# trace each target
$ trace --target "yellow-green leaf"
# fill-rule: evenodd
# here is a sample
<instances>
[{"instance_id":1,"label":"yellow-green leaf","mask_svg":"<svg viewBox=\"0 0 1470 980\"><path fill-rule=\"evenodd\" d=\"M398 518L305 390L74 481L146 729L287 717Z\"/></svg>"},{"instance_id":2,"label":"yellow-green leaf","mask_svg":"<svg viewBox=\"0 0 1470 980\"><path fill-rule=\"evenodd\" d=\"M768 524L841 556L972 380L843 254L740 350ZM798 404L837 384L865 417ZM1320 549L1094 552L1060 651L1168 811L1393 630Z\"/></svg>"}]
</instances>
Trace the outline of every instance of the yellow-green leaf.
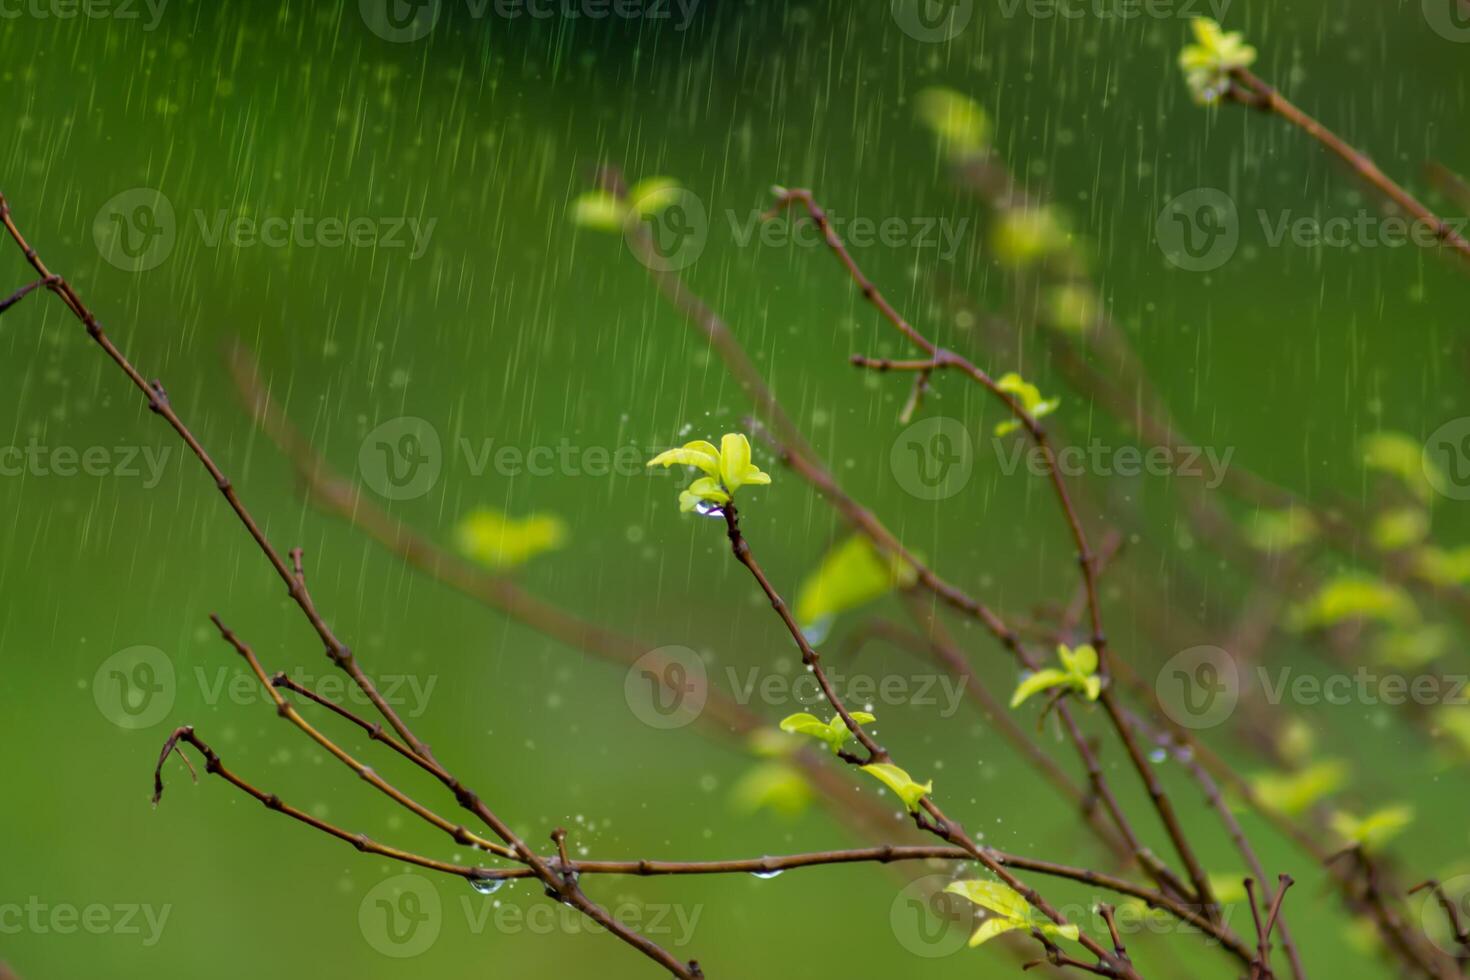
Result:
<instances>
[{"instance_id":1,"label":"yellow-green leaf","mask_svg":"<svg viewBox=\"0 0 1470 980\"><path fill-rule=\"evenodd\" d=\"M1246 525L1244 533L1248 542L1256 549L1270 553L1278 553L1297 548L1309 543L1318 535L1318 523L1310 512L1300 508L1290 507L1278 510L1262 510L1254 512Z\"/></svg>"},{"instance_id":2,"label":"yellow-green leaf","mask_svg":"<svg viewBox=\"0 0 1470 980\"><path fill-rule=\"evenodd\" d=\"M1429 534L1430 522L1427 513L1417 507L1406 507L1380 513L1374 518L1370 532L1370 538L1375 548L1384 551L1394 551L1403 549L1419 543Z\"/></svg>"},{"instance_id":3,"label":"yellow-green leaf","mask_svg":"<svg viewBox=\"0 0 1470 980\"><path fill-rule=\"evenodd\" d=\"M1412 598L1402 589L1389 583L1358 573L1345 573L1323 584L1312 598L1294 607L1288 617L1289 624L1296 630L1327 628L1349 619L1362 619L1401 626L1418 622L1418 610Z\"/></svg>"},{"instance_id":4,"label":"yellow-green leaf","mask_svg":"<svg viewBox=\"0 0 1470 980\"><path fill-rule=\"evenodd\" d=\"M1427 502L1433 497L1433 488L1425 472L1425 462L1423 448L1420 442L1405 434L1391 431L1379 431L1364 437L1361 443L1362 461L1366 468L1386 474L1398 480L1420 499Z\"/></svg>"},{"instance_id":5,"label":"yellow-green leaf","mask_svg":"<svg viewBox=\"0 0 1470 980\"><path fill-rule=\"evenodd\" d=\"M1412 806L1396 805L1381 809L1361 819L1344 812L1335 813L1331 819L1331 826L1334 832L1346 840L1365 848L1377 848L1398 835L1413 822L1414 812Z\"/></svg>"},{"instance_id":6,"label":"yellow-green leaf","mask_svg":"<svg viewBox=\"0 0 1470 980\"><path fill-rule=\"evenodd\" d=\"M460 553L482 564L498 569L514 567L544 552L558 548L564 543L567 533L566 524L556 515L536 513L522 518L514 518L492 508L481 507L466 515L455 528L455 544Z\"/></svg>"},{"instance_id":7,"label":"yellow-green leaf","mask_svg":"<svg viewBox=\"0 0 1470 980\"><path fill-rule=\"evenodd\" d=\"M1223 95L1227 87L1231 70L1246 68L1253 64L1257 56L1255 49L1245 43L1240 32L1224 32L1218 23L1211 18L1195 17L1191 25L1197 43L1185 47L1179 56L1179 65L1185 74L1187 84L1195 100L1202 104L1214 103Z\"/></svg>"},{"instance_id":8,"label":"yellow-green leaf","mask_svg":"<svg viewBox=\"0 0 1470 980\"><path fill-rule=\"evenodd\" d=\"M1325 760L1294 773L1280 774L1265 774L1255 777L1251 782L1252 789L1266 807L1291 816L1300 814L1319 801L1341 789L1347 783L1348 769L1341 761Z\"/></svg>"},{"instance_id":9,"label":"yellow-green leaf","mask_svg":"<svg viewBox=\"0 0 1470 980\"><path fill-rule=\"evenodd\" d=\"M807 576L799 590L795 608L798 622L807 627L878 599L896 587L906 587L915 581L916 571L896 555L885 559L865 535L850 535L830 549L814 572Z\"/></svg>"},{"instance_id":10,"label":"yellow-green leaf","mask_svg":"<svg viewBox=\"0 0 1470 980\"><path fill-rule=\"evenodd\" d=\"M904 770L894 765L886 763L875 763L860 767L882 782L893 791L910 811L917 811L920 801L932 791L933 785L932 781L921 784L917 782Z\"/></svg>"},{"instance_id":11,"label":"yellow-green leaf","mask_svg":"<svg viewBox=\"0 0 1470 980\"><path fill-rule=\"evenodd\" d=\"M616 233L621 232L629 212L625 204L615 195L606 191L588 191L579 195L573 201L570 208L570 216L573 224L593 230Z\"/></svg>"},{"instance_id":12,"label":"yellow-green leaf","mask_svg":"<svg viewBox=\"0 0 1470 980\"><path fill-rule=\"evenodd\" d=\"M801 772L790 765L780 762L765 762L753 767L738 780L731 789L732 802L739 811L747 813L768 809L786 816L796 816L806 809L814 794Z\"/></svg>"},{"instance_id":13,"label":"yellow-green leaf","mask_svg":"<svg viewBox=\"0 0 1470 980\"><path fill-rule=\"evenodd\" d=\"M944 152L955 157L967 157L981 154L988 148L991 129L990 120L982 107L969 97L948 88L932 87L920 91L916 99L917 116L937 137Z\"/></svg>"}]
</instances>

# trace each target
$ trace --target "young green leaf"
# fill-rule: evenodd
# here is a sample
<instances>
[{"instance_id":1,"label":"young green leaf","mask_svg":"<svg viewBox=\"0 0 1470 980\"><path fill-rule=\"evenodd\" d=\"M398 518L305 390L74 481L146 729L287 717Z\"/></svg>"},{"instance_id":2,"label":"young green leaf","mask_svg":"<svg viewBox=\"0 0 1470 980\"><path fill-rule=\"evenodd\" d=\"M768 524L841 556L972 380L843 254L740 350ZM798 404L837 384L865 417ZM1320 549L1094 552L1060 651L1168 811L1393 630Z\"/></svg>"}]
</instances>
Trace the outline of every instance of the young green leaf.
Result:
<instances>
[{"instance_id":1,"label":"young green leaf","mask_svg":"<svg viewBox=\"0 0 1470 980\"><path fill-rule=\"evenodd\" d=\"M1295 773L1283 774L1262 774L1251 779L1252 790L1264 806L1290 816L1300 814L1316 803L1341 789L1347 783L1348 769L1341 761L1325 760Z\"/></svg>"},{"instance_id":2,"label":"young green leaf","mask_svg":"<svg viewBox=\"0 0 1470 980\"><path fill-rule=\"evenodd\" d=\"M751 448L744 434L731 433L724 436L718 449L707 441L697 440L660 453L647 463L647 467L683 465L696 467L706 475L693 481L679 496L681 512L695 510L703 504L717 507L730 502L735 492L744 485L765 485L770 483L770 477L751 462Z\"/></svg>"},{"instance_id":3,"label":"young green leaf","mask_svg":"<svg viewBox=\"0 0 1470 980\"><path fill-rule=\"evenodd\" d=\"M1213 103L1223 96L1229 85L1231 71L1248 67L1256 61L1257 53L1254 48L1244 43L1242 34L1238 32L1224 32L1219 24L1211 18L1197 17L1192 20L1192 29L1197 43L1184 47L1179 59L1179 66L1185 72L1187 84L1195 100L1201 104Z\"/></svg>"},{"instance_id":4,"label":"young green leaf","mask_svg":"<svg viewBox=\"0 0 1470 980\"><path fill-rule=\"evenodd\" d=\"M912 779L906 771L894 765L886 763L876 763L860 767L888 786L900 799L909 811L917 812L921 799L932 792L933 785L932 780L921 785Z\"/></svg>"},{"instance_id":5,"label":"young green leaf","mask_svg":"<svg viewBox=\"0 0 1470 980\"><path fill-rule=\"evenodd\" d=\"M806 628L878 599L896 587L912 585L916 578L915 570L899 557L883 557L867 537L852 534L829 550L816 570L802 582L795 606L797 620Z\"/></svg>"},{"instance_id":6,"label":"young green leaf","mask_svg":"<svg viewBox=\"0 0 1470 980\"><path fill-rule=\"evenodd\" d=\"M797 713L784 718L778 727L786 733L805 735L819 739L835 754L852 738L853 734L841 717L835 714L827 723L808 713ZM861 725L869 724L876 720L874 715L867 712L857 711L850 713L854 721Z\"/></svg>"},{"instance_id":7,"label":"young green leaf","mask_svg":"<svg viewBox=\"0 0 1470 980\"><path fill-rule=\"evenodd\" d=\"M1036 913L1020 894L1002 883L970 879L953 882L944 890L960 896L989 912L969 941L971 947L979 946L998 935L1014 930L1039 931L1044 934L1076 941L1080 934L1077 925L1058 926Z\"/></svg>"},{"instance_id":8,"label":"young green leaf","mask_svg":"<svg viewBox=\"0 0 1470 980\"><path fill-rule=\"evenodd\" d=\"M1413 821L1414 813L1412 806L1396 805L1381 809L1361 819L1344 812L1335 813L1331 819L1331 826L1334 832L1346 840L1366 849L1378 848L1402 832Z\"/></svg>"},{"instance_id":9,"label":"young green leaf","mask_svg":"<svg viewBox=\"0 0 1470 980\"><path fill-rule=\"evenodd\" d=\"M1095 649L1089 645L1082 645L1074 649L1060 644L1057 649L1062 668L1046 668L1030 674L1023 678L1012 697L1009 707L1016 708L1034 695L1043 691L1059 688L1076 691L1090 701L1096 701L1101 691L1101 678L1097 676L1098 658Z\"/></svg>"},{"instance_id":10,"label":"young green leaf","mask_svg":"<svg viewBox=\"0 0 1470 980\"><path fill-rule=\"evenodd\" d=\"M512 568L544 552L560 547L566 539L567 529L561 518L550 514L532 514L522 518L514 518L492 508L481 507L467 514L455 528L455 545L461 553L475 561L496 569Z\"/></svg>"},{"instance_id":11,"label":"young green leaf","mask_svg":"<svg viewBox=\"0 0 1470 980\"><path fill-rule=\"evenodd\" d=\"M996 384L1000 390L1011 394L1032 418L1039 419L1052 413L1060 403L1060 398L1043 399L1037 387L1021 378L1019 374L1011 372L1004 375ZM1000 422L994 429L995 436L1003 436L1021 427L1021 423L1017 418Z\"/></svg>"}]
</instances>

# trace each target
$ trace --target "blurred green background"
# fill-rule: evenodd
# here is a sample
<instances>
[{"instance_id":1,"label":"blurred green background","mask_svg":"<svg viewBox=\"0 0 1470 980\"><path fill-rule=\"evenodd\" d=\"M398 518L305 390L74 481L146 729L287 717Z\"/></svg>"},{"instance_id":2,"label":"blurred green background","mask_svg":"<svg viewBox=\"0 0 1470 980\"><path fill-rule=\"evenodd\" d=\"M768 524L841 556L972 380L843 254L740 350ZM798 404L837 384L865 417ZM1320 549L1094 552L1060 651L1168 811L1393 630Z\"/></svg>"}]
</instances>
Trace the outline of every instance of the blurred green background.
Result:
<instances>
[{"instance_id":1,"label":"blurred green background","mask_svg":"<svg viewBox=\"0 0 1470 980\"><path fill-rule=\"evenodd\" d=\"M71 279L141 370L159 378L281 548L303 546L318 604L371 671L433 685L414 723L442 758L533 841L564 824L592 857L724 858L856 844L819 806L798 817L737 810L730 793L753 760L734 743L644 725L624 698L624 674L434 584L299 498L289 467L235 399L220 352L235 337L256 350L275 394L336 467L352 473L366 434L399 415L425 418L443 438L443 472L428 494L384 506L441 544L472 507L560 514L568 541L515 573L530 591L656 645L683 644L707 654L714 684L754 667L792 677L800 658L711 523L677 513L673 476L504 475L472 464L460 446L654 448L739 427L745 400L617 238L572 228L566 212L601 164L682 181L710 212L708 243L685 277L726 319L847 488L953 580L1009 612L1072 595L1071 549L1041 482L999 472L985 440L964 496L931 503L905 493L888 464L907 382L857 375L848 354L903 352L822 249L740 243L737 232L777 185L808 186L837 215L967 222L952 254L914 242L856 250L872 279L939 342L966 350L968 325L935 284L998 310L1007 282L985 251L983 209L955 186L914 112L914 93L936 84L972 94L994 117L996 149L1016 174L1063 206L1088 244L1100 292L1187 429L1247 467L1306 493L1367 494L1355 446L1380 425L1421 437L1465 411L1464 267L1413 249L1271 247L1251 214L1354 215L1373 200L1301 133L1253 112L1193 106L1173 64L1188 32L1183 0L1166 16L1116 17L1118 6L1087 4L1076 19L980 0L966 29L942 44L911 37L884 2L703 2L665 18L512 18L447 0L426 37L393 41L370 29L374 4L185 2L68 17L64 2L4 5L0 59L9 143L0 153L0 188L47 263ZM217 687L243 671L206 622L216 610L276 668L331 674L317 642L200 470L54 298L35 297L0 319L1 443L107 450L107 475L25 472L0 479L0 709L4 738L0 906L107 907L113 928L0 930L0 955L23 977L331 976L654 975L646 961L564 915L522 921L502 908L550 907L528 883L482 897L456 879L434 879L438 933L414 959L386 955L370 921L380 884L405 871L271 814L215 778L193 786L175 759L164 803L149 807L150 772L166 732L189 722L240 774L327 819L424 853L473 861L313 749L262 701ZM756 878L588 880L592 896L623 908L713 976L987 976L1017 969L999 948L922 958L902 936L901 878L859 865ZM1418 2L1235 2L1223 19L1262 49L1257 69L1415 188L1426 160L1467 166L1465 45L1433 31ZM933 777L945 807L993 846L1080 863L1104 863L1069 811L974 714L883 704L881 735L915 773ZM1184 532L1166 479L1102 484L1139 504L1144 540L1107 590L1109 630L1146 676L1168 656L1137 628L1141 606L1221 644L1244 583ZM1394 850L1421 877L1453 870L1467 843L1465 783L1381 706L1306 712L1332 754L1354 757L1356 799L1413 801L1419 822ZM746 531L777 585L790 593L838 533L833 513L762 450L775 482L744 505ZM1236 258L1206 275L1170 267L1153 237L1163 203L1194 187L1224 188L1247 214ZM1293 927L1315 974L1363 969L1320 873L1255 820L1267 867L1300 878ZM215 239L211 221L295 215L432 226L420 253L387 240L271 246ZM166 254L145 270L110 261L99 246L118 194L161 192L175 213ZM104 709L109 657L138 645L162 651L174 673L162 716L135 730ZM1232 975L1225 959L1178 935L1140 942L1139 957L1163 976ZM1238 874L1228 842L1173 764L1161 765L1212 870ZM988 432L996 410L950 378L925 408ZM449 813L444 794L349 732L326 725L387 776ZM1059 419L1075 437L1123 438L1082 396L1063 390ZM1008 693L1016 673L993 642L955 625L996 691ZM878 643L850 669L911 678L927 668ZM1435 539L1456 545L1470 530L1463 504L1436 508ZM1048 393L1061 389L1047 362L981 358L988 370L1021 369ZM159 479L119 472L124 454L168 448ZM3 293L28 281L21 255L6 245ZM1112 748L1106 762L1140 814L1136 781ZM1273 661L1316 670L1312 652L1277 642ZM168 916L160 931L116 916L139 905ZM1057 902L1092 902L1086 890L1046 882ZM771 724L804 706L753 701ZM1049 729L1042 739L1072 769L1071 752ZM1146 814L1136 821L1162 853L1167 843Z\"/></svg>"}]
</instances>

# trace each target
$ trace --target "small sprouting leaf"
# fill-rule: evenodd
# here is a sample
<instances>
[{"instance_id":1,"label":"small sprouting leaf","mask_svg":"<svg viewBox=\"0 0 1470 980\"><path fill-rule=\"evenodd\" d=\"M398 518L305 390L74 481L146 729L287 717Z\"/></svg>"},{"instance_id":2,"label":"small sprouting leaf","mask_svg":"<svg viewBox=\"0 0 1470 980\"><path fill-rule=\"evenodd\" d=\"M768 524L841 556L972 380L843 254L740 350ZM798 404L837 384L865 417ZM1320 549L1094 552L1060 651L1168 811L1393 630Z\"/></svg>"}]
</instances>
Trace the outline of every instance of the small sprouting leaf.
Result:
<instances>
[{"instance_id":1,"label":"small sprouting leaf","mask_svg":"<svg viewBox=\"0 0 1470 980\"><path fill-rule=\"evenodd\" d=\"M989 145L991 128L990 119L982 107L969 97L948 88L930 87L918 93L916 101L917 116L938 138L942 150L952 157L965 158L985 153Z\"/></svg>"},{"instance_id":2,"label":"small sprouting leaf","mask_svg":"<svg viewBox=\"0 0 1470 980\"><path fill-rule=\"evenodd\" d=\"M1313 597L1293 608L1287 619L1293 629L1302 630L1327 628L1349 619L1361 619L1399 626L1414 624L1419 618L1417 607L1411 597L1399 587L1360 573L1345 573L1324 583Z\"/></svg>"},{"instance_id":3,"label":"small sprouting leaf","mask_svg":"<svg viewBox=\"0 0 1470 980\"><path fill-rule=\"evenodd\" d=\"M1039 692L1055 688L1064 688L1078 692L1091 702L1097 700L1101 692L1101 678L1097 676L1098 658L1096 651L1091 645L1082 645L1074 649L1060 644L1057 649L1062 668L1046 668L1027 675L1018 686L1011 699L1010 707L1014 709Z\"/></svg>"},{"instance_id":4,"label":"small sprouting leaf","mask_svg":"<svg viewBox=\"0 0 1470 980\"><path fill-rule=\"evenodd\" d=\"M455 530L455 544L461 553L475 561L493 568L502 569L516 566L544 552L561 547L567 535L566 525L559 517L549 514L532 514L522 518L513 518L495 509L482 507L471 512L460 521Z\"/></svg>"},{"instance_id":5,"label":"small sprouting leaf","mask_svg":"<svg viewBox=\"0 0 1470 980\"><path fill-rule=\"evenodd\" d=\"M1309 511L1299 508L1290 507L1279 510L1263 510L1254 512L1246 525L1244 533L1248 542L1258 550L1270 553L1279 553L1300 547L1311 542L1317 536L1319 528L1316 520Z\"/></svg>"},{"instance_id":6,"label":"small sprouting leaf","mask_svg":"<svg viewBox=\"0 0 1470 980\"><path fill-rule=\"evenodd\" d=\"M1421 543L1429 533L1430 523L1427 513L1416 507L1404 507L1380 513L1374 519L1370 532L1370 538L1375 548L1382 551L1396 551Z\"/></svg>"},{"instance_id":7,"label":"small sprouting leaf","mask_svg":"<svg viewBox=\"0 0 1470 980\"><path fill-rule=\"evenodd\" d=\"M1397 479L1421 500L1428 502L1433 497L1433 486L1425 471L1426 461L1421 443L1406 434L1390 431L1380 431L1367 435L1361 442L1362 461L1365 468L1384 473Z\"/></svg>"},{"instance_id":8,"label":"small sprouting leaf","mask_svg":"<svg viewBox=\"0 0 1470 980\"><path fill-rule=\"evenodd\" d=\"M806 809L814 794L802 773L791 765L777 761L757 764L737 780L731 790L731 799L737 809L746 814L767 808L784 816L797 816Z\"/></svg>"},{"instance_id":9,"label":"small sprouting leaf","mask_svg":"<svg viewBox=\"0 0 1470 980\"><path fill-rule=\"evenodd\" d=\"M835 755L854 736L841 717L835 714L827 723L808 713L798 713L789 716L780 723L780 729L786 733L806 735L816 738L825 743ZM861 725L869 724L876 720L874 715L867 712L849 712L854 721Z\"/></svg>"},{"instance_id":10,"label":"small sprouting leaf","mask_svg":"<svg viewBox=\"0 0 1470 980\"><path fill-rule=\"evenodd\" d=\"M1014 268L1025 267L1049 255L1064 251L1071 245L1072 239L1058 212L1050 206L1025 205L1005 209L998 214L990 236L990 244L998 259L1004 264Z\"/></svg>"},{"instance_id":11,"label":"small sprouting leaf","mask_svg":"<svg viewBox=\"0 0 1470 980\"><path fill-rule=\"evenodd\" d=\"M933 785L932 780L923 784L918 783L904 770L894 765L886 763L875 763L860 767L889 787L900 799L909 811L917 812L921 799L932 792Z\"/></svg>"},{"instance_id":12,"label":"small sprouting leaf","mask_svg":"<svg viewBox=\"0 0 1470 980\"><path fill-rule=\"evenodd\" d=\"M970 947L979 946L998 935L1015 930L1039 931L1045 934L1076 941L1081 933L1076 925L1058 926L1036 913L1021 894L1001 883L971 879L953 882L944 890L962 897L990 913L969 940Z\"/></svg>"},{"instance_id":13,"label":"small sprouting leaf","mask_svg":"<svg viewBox=\"0 0 1470 980\"><path fill-rule=\"evenodd\" d=\"M1443 625L1429 624L1422 626L1391 630L1375 639L1373 649L1377 660L1386 665L1402 668L1418 668L1439 659L1448 649L1452 639L1451 631Z\"/></svg>"},{"instance_id":14,"label":"small sprouting leaf","mask_svg":"<svg viewBox=\"0 0 1470 980\"><path fill-rule=\"evenodd\" d=\"M1345 840L1367 849L1380 847L1403 831L1413 821L1414 813L1412 806L1396 805L1381 809L1361 819L1344 812L1335 813L1331 819L1332 830Z\"/></svg>"},{"instance_id":15,"label":"small sprouting leaf","mask_svg":"<svg viewBox=\"0 0 1470 980\"><path fill-rule=\"evenodd\" d=\"M1214 103L1223 95L1228 87L1230 74L1233 70L1248 68L1256 59L1257 51L1245 43L1240 32L1224 32L1219 24L1211 18L1197 17L1192 20L1192 29L1197 43L1184 47L1179 59L1179 66L1185 72L1187 84L1195 100L1202 104Z\"/></svg>"},{"instance_id":16,"label":"small sprouting leaf","mask_svg":"<svg viewBox=\"0 0 1470 980\"><path fill-rule=\"evenodd\" d=\"M697 467L710 477L718 478L720 466L719 451L707 441L700 440L687 443L681 447L664 451L656 456L646 464L647 467L660 466L687 465Z\"/></svg>"},{"instance_id":17,"label":"small sprouting leaf","mask_svg":"<svg viewBox=\"0 0 1470 980\"><path fill-rule=\"evenodd\" d=\"M1043 297L1042 318L1044 325L1065 334L1078 335L1085 334L1098 322L1099 306L1096 293L1086 285L1075 283L1067 283L1047 289Z\"/></svg>"},{"instance_id":18,"label":"small sprouting leaf","mask_svg":"<svg viewBox=\"0 0 1470 980\"><path fill-rule=\"evenodd\" d=\"M694 466L707 475L696 480L680 494L680 509L685 512L698 509L703 505L719 506L729 502L736 490L745 485L765 485L770 483L770 477L751 462L751 448L744 434L724 435L719 449L707 441L697 440L660 453L647 463L647 467L683 465Z\"/></svg>"},{"instance_id":19,"label":"small sprouting leaf","mask_svg":"<svg viewBox=\"0 0 1470 980\"><path fill-rule=\"evenodd\" d=\"M802 582L795 605L797 621L805 628L878 599L896 587L906 587L916 580L916 571L896 555L885 559L866 536L852 534L830 549L823 558L818 568Z\"/></svg>"},{"instance_id":20,"label":"small sprouting leaf","mask_svg":"<svg viewBox=\"0 0 1470 980\"><path fill-rule=\"evenodd\" d=\"M745 435L736 432L723 436L719 453L720 476L727 490L732 494L745 485L769 485L770 477L751 462L751 447Z\"/></svg>"},{"instance_id":21,"label":"small sprouting leaf","mask_svg":"<svg viewBox=\"0 0 1470 980\"><path fill-rule=\"evenodd\" d=\"M1043 399L1037 386L1025 381L1018 373L1010 372L1003 376L996 384L997 388L1012 395L1026 412L1034 419L1039 419L1052 413L1060 403L1060 399ZM1003 436L1019 428L1021 424L1017 418L1000 422L994 429L995 436Z\"/></svg>"},{"instance_id":22,"label":"small sprouting leaf","mask_svg":"<svg viewBox=\"0 0 1470 980\"><path fill-rule=\"evenodd\" d=\"M644 218L651 217L677 201L683 192L678 182L670 178L662 177L650 177L637 182L628 192L627 199L630 212Z\"/></svg>"},{"instance_id":23,"label":"small sprouting leaf","mask_svg":"<svg viewBox=\"0 0 1470 980\"><path fill-rule=\"evenodd\" d=\"M1248 895L1244 886L1244 879L1238 875L1232 876L1209 874L1207 877L1211 892L1216 902L1222 905L1229 905L1247 901Z\"/></svg>"},{"instance_id":24,"label":"small sprouting leaf","mask_svg":"<svg viewBox=\"0 0 1470 980\"><path fill-rule=\"evenodd\" d=\"M1453 742L1462 753L1470 756L1470 710L1462 705L1441 707L1434 715L1437 733L1443 735Z\"/></svg>"},{"instance_id":25,"label":"small sprouting leaf","mask_svg":"<svg viewBox=\"0 0 1470 980\"><path fill-rule=\"evenodd\" d=\"M1251 788L1265 807L1290 816L1298 815L1316 803L1341 789L1347 783L1348 769L1341 761L1325 760L1293 774L1260 774L1251 781Z\"/></svg>"},{"instance_id":26,"label":"small sprouting leaf","mask_svg":"<svg viewBox=\"0 0 1470 980\"><path fill-rule=\"evenodd\" d=\"M1449 550L1430 545L1415 550L1411 557L1411 566L1414 574L1429 584L1441 587L1462 585L1470 581L1470 546Z\"/></svg>"},{"instance_id":27,"label":"small sprouting leaf","mask_svg":"<svg viewBox=\"0 0 1470 980\"><path fill-rule=\"evenodd\" d=\"M627 206L615 195L609 191L585 191L573 200L570 210L571 221L577 226L605 232L620 233L629 214Z\"/></svg>"}]
</instances>

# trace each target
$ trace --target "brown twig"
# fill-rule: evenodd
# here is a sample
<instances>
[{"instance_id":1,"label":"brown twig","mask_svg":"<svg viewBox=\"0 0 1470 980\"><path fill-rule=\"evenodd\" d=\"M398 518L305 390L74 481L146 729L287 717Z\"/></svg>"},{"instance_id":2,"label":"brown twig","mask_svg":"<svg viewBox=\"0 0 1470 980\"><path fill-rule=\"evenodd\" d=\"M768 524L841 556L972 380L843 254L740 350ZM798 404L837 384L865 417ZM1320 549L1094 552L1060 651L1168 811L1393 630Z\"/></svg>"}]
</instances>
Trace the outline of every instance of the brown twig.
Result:
<instances>
[{"instance_id":1,"label":"brown twig","mask_svg":"<svg viewBox=\"0 0 1470 980\"><path fill-rule=\"evenodd\" d=\"M1002 402L1031 438L1046 463L1049 480L1077 550L1077 559L1086 593L1092 644L1099 658L1099 674L1104 680L1100 701L1146 789L1166 831L1186 869L1197 897L1205 906L1214 906L1208 879L1177 818L1171 802L1139 748L1137 740L1107 684L1109 651L1103 628L1097 582L1096 560L1043 426L1012 393L1001 388L996 381L970 361L929 341L898 312L861 270L809 190L783 190L769 216L793 207L801 207L817 225L826 243L868 303L903 336L929 356L933 370L950 369L964 374Z\"/></svg>"},{"instance_id":2,"label":"brown twig","mask_svg":"<svg viewBox=\"0 0 1470 980\"><path fill-rule=\"evenodd\" d=\"M1418 221L1432 229L1436 238L1451 248L1463 259L1470 259L1470 243L1451 226L1383 172L1372 159L1349 144L1330 129L1286 99L1279 91L1246 69L1238 68L1231 72L1232 83L1226 91L1226 97L1245 105L1275 114L1313 138L1350 167L1364 180Z\"/></svg>"},{"instance_id":3,"label":"brown twig","mask_svg":"<svg viewBox=\"0 0 1470 980\"><path fill-rule=\"evenodd\" d=\"M332 662L345 671L417 757L427 766L439 767L427 745L419 740L382 696L349 649L335 636L314 604L298 570L288 565L268 539L218 465L174 410L160 382L146 380L117 347L68 281L50 271L16 226L6 199L0 194L0 221L45 284L85 327L89 336L144 395L150 410L164 419L191 450L288 590L289 595L323 643ZM703 976L697 965L680 961L655 943L632 930L563 880L472 791L441 769L441 782L452 792L459 804L482 820L545 883L550 894L565 901L676 976L690 980ZM278 698L256 663L251 663L268 689ZM430 820L430 812L423 808L412 811ZM394 797L402 806L411 804L407 797Z\"/></svg>"}]
</instances>

